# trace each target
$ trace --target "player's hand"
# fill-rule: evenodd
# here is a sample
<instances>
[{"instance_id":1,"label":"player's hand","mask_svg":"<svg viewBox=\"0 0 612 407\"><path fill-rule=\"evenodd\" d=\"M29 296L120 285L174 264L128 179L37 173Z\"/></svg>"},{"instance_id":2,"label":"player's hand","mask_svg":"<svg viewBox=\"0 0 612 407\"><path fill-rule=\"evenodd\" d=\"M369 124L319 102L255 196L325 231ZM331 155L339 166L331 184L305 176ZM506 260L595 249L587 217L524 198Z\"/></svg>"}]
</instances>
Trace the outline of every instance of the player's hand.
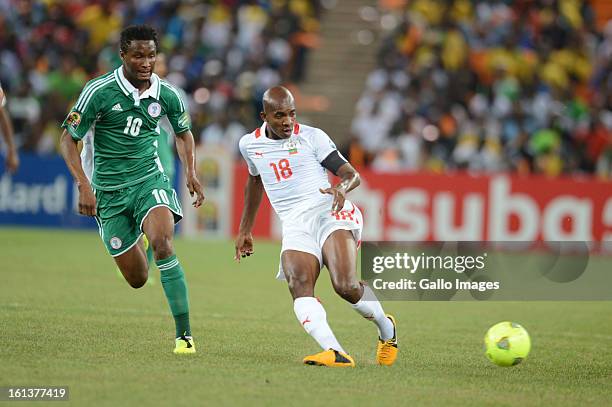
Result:
<instances>
[{"instance_id":1,"label":"player's hand","mask_svg":"<svg viewBox=\"0 0 612 407\"><path fill-rule=\"evenodd\" d=\"M195 173L187 174L186 181L186 185L188 189L191 196L196 195L195 201L191 204L196 208L200 207L205 199L203 189Z\"/></svg>"},{"instance_id":2,"label":"player's hand","mask_svg":"<svg viewBox=\"0 0 612 407\"><path fill-rule=\"evenodd\" d=\"M334 187L332 188L320 189L320 192L324 194L329 194L334 197L332 205L332 212L335 213L339 212L344 206L346 198L345 191L341 188Z\"/></svg>"},{"instance_id":3,"label":"player's hand","mask_svg":"<svg viewBox=\"0 0 612 407\"><path fill-rule=\"evenodd\" d=\"M18 169L19 165L19 158L17 152L13 149L12 149L8 151L5 162L6 171L9 173L13 173Z\"/></svg>"},{"instance_id":4,"label":"player's hand","mask_svg":"<svg viewBox=\"0 0 612 407\"><path fill-rule=\"evenodd\" d=\"M79 207L79 213L86 216L96 216L96 199L94 194L89 184L79 184L78 188L79 194L79 199L78 203Z\"/></svg>"},{"instance_id":5,"label":"player's hand","mask_svg":"<svg viewBox=\"0 0 612 407\"><path fill-rule=\"evenodd\" d=\"M235 241L235 255L234 260L240 262L240 257L245 258L244 257L252 255L254 253L253 246L253 237L251 233L239 233Z\"/></svg>"}]
</instances>

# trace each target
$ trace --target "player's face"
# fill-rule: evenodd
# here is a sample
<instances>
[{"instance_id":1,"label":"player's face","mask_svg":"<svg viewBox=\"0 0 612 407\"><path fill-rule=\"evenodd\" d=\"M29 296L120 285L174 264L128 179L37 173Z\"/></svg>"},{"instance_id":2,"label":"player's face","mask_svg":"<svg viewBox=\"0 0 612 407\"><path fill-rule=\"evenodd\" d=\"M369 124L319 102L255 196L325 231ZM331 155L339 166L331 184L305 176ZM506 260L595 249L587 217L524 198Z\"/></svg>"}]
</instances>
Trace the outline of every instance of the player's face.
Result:
<instances>
[{"instance_id":1,"label":"player's face","mask_svg":"<svg viewBox=\"0 0 612 407\"><path fill-rule=\"evenodd\" d=\"M121 52L121 56L128 80L143 81L149 81L154 69L156 60L156 48L154 40L132 40L129 44L127 52Z\"/></svg>"},{"instance_id":2,"label":"player's face","mask_svg":"<svg viewBox=\"0 0 612 407\"><path fill-rule=\"evenodd\" d=\"M261 113L262 119L267 122L267 126L276 138L282 139L289 138L293 131L296 120L296 110L294 104L286 102L287 103L281 103L274 106L269 106L269 111L265 111Z\"/></svg>"}]
</instances>

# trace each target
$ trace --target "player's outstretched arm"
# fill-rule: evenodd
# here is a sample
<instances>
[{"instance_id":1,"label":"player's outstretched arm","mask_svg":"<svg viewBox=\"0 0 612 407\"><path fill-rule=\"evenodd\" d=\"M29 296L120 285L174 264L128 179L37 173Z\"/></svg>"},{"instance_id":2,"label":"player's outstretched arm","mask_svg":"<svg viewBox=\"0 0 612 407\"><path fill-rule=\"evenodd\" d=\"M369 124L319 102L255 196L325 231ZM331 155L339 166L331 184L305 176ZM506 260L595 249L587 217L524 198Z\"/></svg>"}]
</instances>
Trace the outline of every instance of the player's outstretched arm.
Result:
<instances>
[{"instance_id":1,"label":"player's outstretched arm","mask_svg":"<svg viewBox=\"0 0 612 407\"><path fill-rule=\"evenodd\" d=\"M81 161L77 145L77 141L74 140L66 130L64 130L60 140L60 150L69 170L77 184L79 195L79 213L88 216L96 216L96 199L90 184L82 168Z\"/></svg>"},{"instance_id":2,"label":"player's outstretched arm","mask_svg":"<svg viewBox=\"0 0 612 407\"><path fill-rule=\"evenodd\" d=\"M5 164L6 170L11 173L15 172L19 165L19 160L16 147L14 143L13 130L12 124L6 108L0 106L0 131L3 135L7 148L7 154ZM4 97L2 89L0 87L0 104Z\"/></svg>"},{"instance_id":3,"label":"player's outstretched arm","mask_svg":"<svg viewBox=\"0 0 612 407\"><path fill-rule=\"evenodd\" d=\"M201 206L205 198L202 187L197 177L195 169L195 144L193 135L189 129L187 131L177 134L176 141L177 152L185 170L186 181L186 185L191 196L197 195L192 205L197 208Z\"/></svg>"},{"instance_id":4,"label":"player's outstretched arm","mask_svg":"<svg viewBox=\"0 0 612 407\"><path fill-rule=\"evenodd\" d=\"M245 189L245 196L244 205L238 235L235 241L235 255L234 259L240 262L241 257L249 256L254 253L252 231L254 224L256 215L262 199L264 190L262 181L260 176L249 175Z\"/></svg>"},{"instance_id":5,"label":"player's outstretched arm","mask_svg":"<svg viewBox=\"0 0 612 407\"><path fill-rule=\"evenodd\" d=\"M360 175L350 163L344 163L338 170L336 174L342 180L332 188L320 189L321 193L333 195L334 199L332 205L332 211L335 212L342 210L346 198L346 194L360 185Z\"/></svg>"}]
</instances>

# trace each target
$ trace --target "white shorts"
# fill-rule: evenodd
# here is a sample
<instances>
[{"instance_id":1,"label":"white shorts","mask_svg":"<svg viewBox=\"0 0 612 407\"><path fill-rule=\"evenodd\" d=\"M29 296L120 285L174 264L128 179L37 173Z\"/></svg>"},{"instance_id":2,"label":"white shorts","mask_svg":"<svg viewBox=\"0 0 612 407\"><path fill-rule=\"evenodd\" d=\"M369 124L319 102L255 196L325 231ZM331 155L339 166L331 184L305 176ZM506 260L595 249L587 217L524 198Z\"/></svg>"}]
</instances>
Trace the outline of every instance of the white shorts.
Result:
<instances>
[{"instance_id":1,"label":"white shorts","mask_svg":"<svg viewBox=\"0 0 612 407\"><path fill-rule=\"evenodd\" d=\"M331 233L337 230L347 230L351 231L358 247L360 246L363 226L363 217L361 212L358 207L346 199L343 209L334 216L331 211L331 205L327 205L306 211L295 218L282 224L282 247L280 255L286 250L294 250L309 253L315 256L318 260L320 269L323 267L322 252L323 245ZM282 260L279 263L279 270L276 278L280 280L285 280L285 276L282 268Z\"/></svg>"}]
</instances>

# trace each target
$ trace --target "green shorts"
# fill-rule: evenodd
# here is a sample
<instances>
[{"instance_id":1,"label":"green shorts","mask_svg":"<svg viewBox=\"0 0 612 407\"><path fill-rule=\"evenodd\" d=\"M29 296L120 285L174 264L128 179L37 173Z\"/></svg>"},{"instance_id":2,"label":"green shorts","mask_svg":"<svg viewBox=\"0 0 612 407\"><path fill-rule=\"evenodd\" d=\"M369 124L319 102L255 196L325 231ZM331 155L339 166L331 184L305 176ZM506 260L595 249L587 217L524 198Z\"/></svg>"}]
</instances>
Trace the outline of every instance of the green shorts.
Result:
<instances>
[{"instance_id":1,"label":"green shorts","mask_svg":"<svg viewBox=\"0 0 612 407\"><path fill-rule=\"evenodd\" d=\"M167 207L173 213L175 224L181 220L183 215L176 191L172 188L166 175L160 174L149 178L138 184L115 191L104 191L96 190L95 194L97 202L97 213L96 220L98 224L100 235L109 253L114 257L118 256L126 252L136 244L143 233L142 228L145 218L152 209L161 206Z\"/></svg>"}]
</instances>

